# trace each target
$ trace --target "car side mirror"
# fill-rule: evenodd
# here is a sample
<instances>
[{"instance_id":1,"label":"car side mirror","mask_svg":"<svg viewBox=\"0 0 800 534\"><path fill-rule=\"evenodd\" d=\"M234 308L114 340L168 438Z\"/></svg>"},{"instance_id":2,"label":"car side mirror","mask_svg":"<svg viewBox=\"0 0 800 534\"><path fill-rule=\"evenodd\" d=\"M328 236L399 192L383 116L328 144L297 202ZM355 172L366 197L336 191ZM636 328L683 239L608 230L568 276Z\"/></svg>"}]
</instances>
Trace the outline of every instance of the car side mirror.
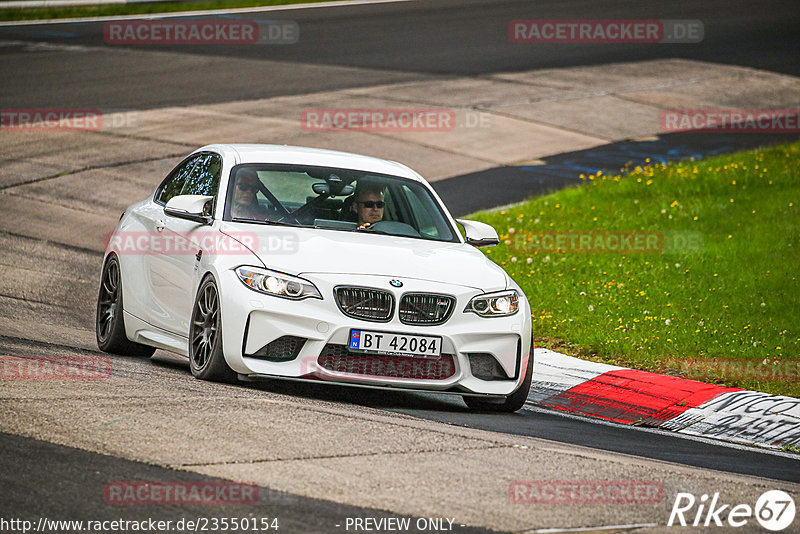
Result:
<instances>
[{"instance_id":1,"label":"car side mirror","mask_svg":"<svg viewBox=\"0 0 800 534\"><path fill-rule=\"evenodd\" d=\"M206 225L212 224L212 217L210 212L214 197L203 195L179 195L171 198L167 203L164 209L165 214L175 217L192 221Z\"/></svg>"},{"instance_id":2,"label":"car side mirror","mask_svg":"<svg viewBox=\"0 0 800 534\"><path fill-rule=\"evenodd\" d=\"M482 222L460 219L455 220L464 228L466 243L476 247L482 247L493 246L499 244L499 236L493 227Z\"/></svg>"}]
</instances>

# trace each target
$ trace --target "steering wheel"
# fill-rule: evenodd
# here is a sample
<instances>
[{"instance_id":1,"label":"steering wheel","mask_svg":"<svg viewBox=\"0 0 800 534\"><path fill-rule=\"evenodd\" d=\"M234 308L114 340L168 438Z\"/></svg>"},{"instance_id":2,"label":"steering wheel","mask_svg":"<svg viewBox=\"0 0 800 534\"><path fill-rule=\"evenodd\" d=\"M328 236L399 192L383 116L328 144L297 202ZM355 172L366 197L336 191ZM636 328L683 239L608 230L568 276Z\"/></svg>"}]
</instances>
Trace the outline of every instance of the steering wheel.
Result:
<instances>
[{"instance_id":1,"label":"steering wheel","mask_svg":"<svg viewBox=\"0 0 800 534\"><path fill-rule=\"evenodd\" d=\"M421 233L412 226L406 223L395 221L379 221L361 229L363 231L369 231L391 235L413 237L421 237Z\"/></svg>"}]
</instances>

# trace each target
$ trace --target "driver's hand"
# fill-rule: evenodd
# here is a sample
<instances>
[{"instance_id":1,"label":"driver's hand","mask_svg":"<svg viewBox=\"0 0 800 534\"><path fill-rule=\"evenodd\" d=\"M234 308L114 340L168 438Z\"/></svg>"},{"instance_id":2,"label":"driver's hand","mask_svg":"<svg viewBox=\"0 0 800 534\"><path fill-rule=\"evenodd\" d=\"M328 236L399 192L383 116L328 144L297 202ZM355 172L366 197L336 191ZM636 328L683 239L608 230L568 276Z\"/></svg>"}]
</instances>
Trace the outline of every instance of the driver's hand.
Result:
<instances>
[{"instance_id":1,"label":"driver's hand","mask_svg":"<svg viewBox=\"0 0 800 534\"><path fill-rule=\"evenodd\" d=\"M358 229L365 229L370 226L370 223L366 222L359 226Z\"/></svg>"}]
</instances>

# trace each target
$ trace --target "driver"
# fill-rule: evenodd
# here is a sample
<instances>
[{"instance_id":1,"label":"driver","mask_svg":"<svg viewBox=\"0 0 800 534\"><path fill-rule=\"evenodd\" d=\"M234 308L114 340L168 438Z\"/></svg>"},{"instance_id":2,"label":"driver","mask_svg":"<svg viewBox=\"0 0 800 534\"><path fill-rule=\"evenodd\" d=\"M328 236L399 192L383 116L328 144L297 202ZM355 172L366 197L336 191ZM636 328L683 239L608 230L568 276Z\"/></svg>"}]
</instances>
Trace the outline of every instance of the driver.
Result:
<instances>
[{"instance_id":1,"label":"driver","mask_svg":"<svg viewBox=\"0 0 800 534\"><path fill-rule=\"evenodd\" d=\"M236 179L231 208L231 215L235 218L253 219L265 221L268 217L267 210L259 204L256 195L259 190L261 183L255 170L249 168L245 168L238 171Z\"/></svg>"},{"instance_id":2,"label":"driver","mask_svg":"<svg viewBox=\"0 0 800 534\"><path fill-rule=\"evenodd\" d=\"M382 220L384 215L384 208L385 204L384 199L383 187L373 184L366 184L358 183L354 197L355 199L351 205L351 209L357 216L359 228L364 228Z\"/></svg>"}]
</instances>

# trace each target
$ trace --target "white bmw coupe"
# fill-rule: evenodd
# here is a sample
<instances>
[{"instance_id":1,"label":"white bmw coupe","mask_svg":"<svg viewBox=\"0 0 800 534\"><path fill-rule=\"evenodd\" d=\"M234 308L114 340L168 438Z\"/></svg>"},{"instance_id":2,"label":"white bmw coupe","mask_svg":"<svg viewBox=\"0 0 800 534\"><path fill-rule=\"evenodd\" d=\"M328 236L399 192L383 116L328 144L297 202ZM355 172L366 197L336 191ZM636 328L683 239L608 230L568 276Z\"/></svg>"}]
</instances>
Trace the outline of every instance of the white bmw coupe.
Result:
<instances>
[{"instance_id":1,"label":"white bmw coupe","mask_svg":"<svg viewBox=\"0 0 800 534\"><path fill-rule=\"evenodd\" d=\"M192 374L199 379L223 381L266 379L314 380L369 387L449 393L462 396L469 408L486 411L516 411L525 403L530 387L533 365L530 306L519 286L499 267L475 248L499 243L495 229L478 221L454 220L432 188L418 173L398 163L347 153L298 147L238 144L205 146L186 157L158 186L153 195L126 208L114 232L108 235L96 313L98 348L109 353L151 355L157 347L187 356Z\"/></svg>"}]
</instances>

